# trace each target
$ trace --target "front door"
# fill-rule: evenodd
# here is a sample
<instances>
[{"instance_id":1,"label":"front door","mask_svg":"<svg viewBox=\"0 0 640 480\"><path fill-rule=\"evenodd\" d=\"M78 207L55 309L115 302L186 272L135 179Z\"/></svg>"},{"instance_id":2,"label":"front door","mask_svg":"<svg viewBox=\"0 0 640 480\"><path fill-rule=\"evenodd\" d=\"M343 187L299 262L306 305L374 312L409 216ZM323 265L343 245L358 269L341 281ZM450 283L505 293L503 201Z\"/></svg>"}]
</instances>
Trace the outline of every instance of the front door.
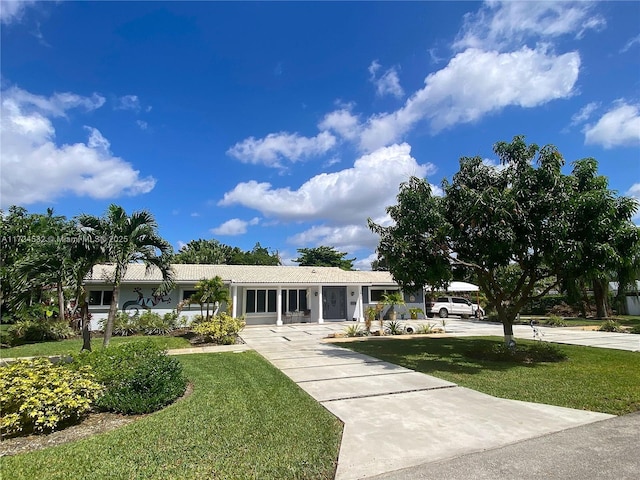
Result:
<instances>
[{"instance_id":1,"label":"front door","mask_svg":"<svg viewBox=\"0 0 640 480\"><path fill-rule=\"evenodd\" d=\"M347 320L346 290L346 287L323 287L323 318L329 320Z\"/></svg>"}]
</instances>

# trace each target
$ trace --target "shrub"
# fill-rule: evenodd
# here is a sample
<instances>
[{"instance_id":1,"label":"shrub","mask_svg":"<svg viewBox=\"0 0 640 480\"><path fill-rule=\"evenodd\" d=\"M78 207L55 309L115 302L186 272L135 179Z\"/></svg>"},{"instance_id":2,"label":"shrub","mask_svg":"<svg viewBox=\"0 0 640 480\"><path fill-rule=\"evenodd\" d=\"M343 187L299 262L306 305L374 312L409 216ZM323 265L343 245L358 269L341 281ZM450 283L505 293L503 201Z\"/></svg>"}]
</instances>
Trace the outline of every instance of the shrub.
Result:
<instances>
[{"instance_id":1,"label":"shrub","mask_svg":"<svg viewBox=\"0 0 640 480\"><path fill-rule=\"evenodd\" d=\"M567 324L564 320L564 319L556 315L550 315L544 322L546 326L564 327L568 326L567 325Z\"/></svg>"},{"instance_id":2,"label":"shrub","mask_svg":"<svg viewBox=\"0 0 640 480\"><path fill-rule=\"evenodd\" d=\"M153 412L172 402L184 393L186 386L186 381L183 376L180 362L155 346L150 340L142 340L114 346L88 353L81 353L75 357L74 366L91 365L97 380L105 386L105 392L96 402L96 406L102 410L128 414L140 414Z\"/></svg>"},{"instance_id":3,"label":"shrub","mask_svg":"<svg viewBox=\"0 0 640 480\"><path fill-rule=\"evenodd\" d=\"M435 325L436 324L431 324L427 323L429 324L424 324L417 327L416 333L423 334L428 334L433 333L433 329Z\"/></svg>"},{"instance_id":4,"label":"shrub","mask_svg":"<svg viewBox=\"0 0 640 480\"><path fill-rule=\"evenodd\" d=\"M192 329L196 334L200 335L212 342L226 345L235 343L237 336L241 329L245 326L245 322L243 318L235 318L225 313L221 313L208 321L203 321L194 325Z\"/></svg>"},{"instance_id":5,"label":"shrub","mask_svg":"<svg viewBox=\"0 0 640 480\"><path fill-rule=\"evenodd\" d=\"M360 325L356 324L354 325L350 325L345 328L345 336L350 337L356 337L361 336L363 335L363 331L360 326Z\"/></svg>"},{"instance_id":6,"label":"shrub","mask_svg":"<svg viewBox=\"0 0 640 480\"><path fill-rule=\"evenodd\" d=\"M385 325L385 333L387 334L396 335L400 335L404 333L404 327L402 323L398 321L388 321Z\"/></svg>"},{"instance_id":7,"label":"shrub","mask_svg":"<svg viewBox=\"0 0 640 480\"><path fill-rule=\"evenodd\" d=\"M177 315L172 312L166 314L162 317L157 313L149 311L146 311L140 315L137 320L137 326L139 331L143 331L146 335L165 335L173 331L176 327Z\"/></svg>"},{"instance_id":8,"label":"shrub","mask_svg":"<svg viewBox=\"0 0 640 480\"><path fill-rule=\"evenodd\" d=\"M526 363L526 364L544 362L556 362L566 360L568 356L557 346L550 343L538 341L538 342L523 345L519 344L514 348L510 348L502 342L489 344L483 343L467 351L466 355L470 358L486 361Z\"/></svg>"},{"instance_id":9,"label":"shrub","mask_svg":"<svg viewBox=\"0 0 640 480\"><path fill-rule=\"evenodd\" d=\"M118 311L115 316L113 326L113 335L122 336L126 336L133 335L140 332L140 329L138 319L139 315L137 313L131 316L123 311ZM99 320L100 328L103 332L106 328L107 318Z\"/></svg>"},{"instance_id":10,"label":"shrub","mask_svg":"<svg viewBox=\"0 0 640 480\"><path fill-rule=\"evenodd\" d=\"M83 368L73 372L63 365L54 365L48 359L41 359L17 361L6 366L0 367L0 427L3 436L51 431L77 420L91 408L92 402L98 398L102 390L102 386L95 382L89 368Z\"/></svg>"},{"instance_id":11,"label":"shrub","mask_svg":"<svg viewBox=\"0 0 640 480\"><path fill-rule=\"evenodd\" d=\"M640 325L634 325L629 331L630 333L635 334L640 334Z\"/></svg>"},{"instance_id":12,"label":"shrub","mask_svg":"<svg viewBox=\"0 0 640 480\"><path fill-rule=\"evenodd\" d=\"M26 342L35 342L56 340L60 340L74 337L75 333L65 321L48 319L29 319L25 320L19 320L8 328L7 332L10 337L11 344Z\"/></svg>"},{"instance_id":13,"label":"shrub","mask_svg":"<svg viewBox=\"0 0 640 480\"><path fill-rule=\"evenodd\" d=\"M605 320L600 326L598 330L600 331L611 332L621 332L621 329L622 330L620 325L617 321L613 320Z\"/></svg>"}]
</instances>

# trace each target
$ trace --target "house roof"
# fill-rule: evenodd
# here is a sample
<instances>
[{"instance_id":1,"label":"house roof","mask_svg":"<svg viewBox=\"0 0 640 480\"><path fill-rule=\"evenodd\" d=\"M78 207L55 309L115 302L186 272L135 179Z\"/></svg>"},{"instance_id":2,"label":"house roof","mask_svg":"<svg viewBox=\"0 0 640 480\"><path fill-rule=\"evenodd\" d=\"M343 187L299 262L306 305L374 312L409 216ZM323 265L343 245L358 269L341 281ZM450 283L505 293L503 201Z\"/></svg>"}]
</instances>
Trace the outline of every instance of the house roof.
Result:
<instances>
[{"instance_id":1,"label":"house roof","mask_svg":"<svg viewBox=\"0 0 640 480\"><path fill-rule=\"evenodd\" d=\"M249 285L270 284L299 284L324 285L331 284L380 285L396 285L390 273L382 271L345 271L335 267L272 266L240 265L176 264L172 264L175 282L179 284L191 284L206 278L221 277L225 283L229 283ZM123 283L149 283L163 281L160 271L155 267L147 270L144 264L129 264ZM108 282L115 268L113 264L105 264L95 266L92 273L87 279L87 283L103 283Z\"/></svg>"}]
</instances>

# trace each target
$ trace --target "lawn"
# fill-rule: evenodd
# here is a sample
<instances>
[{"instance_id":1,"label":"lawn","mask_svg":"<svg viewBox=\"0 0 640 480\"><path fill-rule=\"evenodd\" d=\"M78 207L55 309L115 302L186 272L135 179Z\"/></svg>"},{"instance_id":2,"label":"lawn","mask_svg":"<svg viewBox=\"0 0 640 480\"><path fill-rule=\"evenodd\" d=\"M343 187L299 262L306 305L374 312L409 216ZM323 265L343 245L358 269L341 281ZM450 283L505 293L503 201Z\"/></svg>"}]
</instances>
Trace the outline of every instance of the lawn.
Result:
<instances>
[{"instance_id":1,"label":"lawn","mask_svg":"<svg viewBox=\"0 0 640 480\"><path fill-rule=\"evenodd\" d=\"M0 466L4 479L77 479L102 478L125 479L135 478L154 479L330 479L334 476L343 425L289 379L253 351L238 354L224 353L180 356L187 376L194 385L194 392L188 397L163 410L111 432L57 447L0 459Z\"/></svg>"},{"instance_id":2,"label":"lawn","mask_svg":"<svg viewBox=\"0 0 640 480\"><path fill-rule=\"evenodd\" d=\"M71 354L80 352L82 345L82 339L79 338L64 340L25 344L9 348L3 348L1 352L1 358L7 358L31 356L45 356ZM149 339L162 349L170 349L187 348L191 346L187 339L182 337L164 336L128 336L126 337L112 337L110 342L115 345L116 344L139 340L140 338ZM102 347L103 338L93 338L91 344L93 349Z\"/></svg>"},{"instance_id":3,"label":"lawn","mask_svg":"<svg viewBox=\"0 0 640 480\"><path fill-rule=\"evenodd\" d=\"M565 318L564 321L568 326L599 326L605 321L601 320L588 319L580 318ZM633 327L636 326L640 326L640 316L617 316L612 318L614 320L623 326Z\"/></svg>"},{"instance_id":4,"label":"lawn","mask_svg":"<svg viewBox=\"0 0 640 480\"><path fill-rule=\"evenodd\" d=\"M514 363L482 361L469 358L464 354L476 345L485 344L488 348L491 344L503 342L499 337L468 337L464 338L434 338L374 340L339 344L345 347L398 365L454 382L459 385L499 397L548 404L620 415L640 410L640 353L616 350L566 345L557 346L569 356L568 361L527 365ZM519 339L519 344L531 343Z\"/></svg>"}]
</instances>

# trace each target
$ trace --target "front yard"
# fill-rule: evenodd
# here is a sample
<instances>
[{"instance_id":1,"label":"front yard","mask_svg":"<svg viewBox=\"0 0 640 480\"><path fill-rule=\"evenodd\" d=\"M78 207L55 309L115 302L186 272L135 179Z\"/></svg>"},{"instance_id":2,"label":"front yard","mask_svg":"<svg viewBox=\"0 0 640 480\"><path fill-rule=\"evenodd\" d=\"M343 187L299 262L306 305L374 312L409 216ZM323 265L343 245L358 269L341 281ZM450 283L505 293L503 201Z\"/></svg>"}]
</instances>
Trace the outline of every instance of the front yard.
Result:
<instances>
[{"instance_id":1,"label":"front yard","mask_svg":"<svg viewBox=\"0 0 640 480\"><path fill-rule=\"evenodd\" d=\"M228 353L187 355L180 357L186 375L194 387L192 394L163 410L113 431L83 440L39 451L1 458L0 467L4 479L19 479L146 478L288 479L330 479L334 476L342 431L342 424L285 376L253 351L238 354Z\"/></svg>"},{"instance_id":2,"label":"front yard","mask_svg":"<svg viewBox=\"0 0 640 480\"><path fill-rule=\"evenodd\" d=\"M408 368L454 382L462 386L500 397L621 415L640 410L640 353L607 349L557 344L557 348L568 355L568 360L552 363L521 364L510 362L482 361L471 358L468 352L479 347L490 348L496 344L501 344L503 339L495 337L468 337L464 338L449 338L389 339L340 343L344 347ZM531 344L531 341L519 340L519 344Z\"/></svg>"}]
</instances>

